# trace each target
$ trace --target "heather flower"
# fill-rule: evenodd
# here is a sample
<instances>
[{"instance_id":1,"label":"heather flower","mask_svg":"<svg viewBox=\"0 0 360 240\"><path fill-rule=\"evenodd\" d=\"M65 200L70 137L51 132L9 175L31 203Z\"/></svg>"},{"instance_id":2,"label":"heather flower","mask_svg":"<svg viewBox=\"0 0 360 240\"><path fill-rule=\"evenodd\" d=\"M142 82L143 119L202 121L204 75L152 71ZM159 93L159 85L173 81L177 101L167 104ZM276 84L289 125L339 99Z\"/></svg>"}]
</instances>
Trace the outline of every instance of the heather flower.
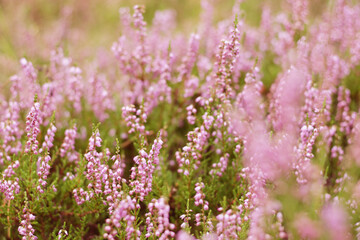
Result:
<instances>
[{"instance_id":1,"label":"heather flower","mask_svg":"<svg viewBox=\"0 0 360 240\"><path fill-rule=\"evenodd\" d=\"M340 128L339 130L347 135L349 135L353 126L356 115L355 113L351 113L350 108L350 104L351 100L350 95L350 91L349 89L345 89L341 86L340 86L338 91L337 102L338 102L337 106L337 110L336 119L340 124Z\"/></svg>"},{"instance_id":2,"label":"heather flower","mask_svg":"<svg viewBox=\"0 0 360 240\"><path fill-rule=\"evenodd\" d=\"M94 192L92 191L85 191L85 190L81 188L79 189L74 189L72 193L73 193L74 197L75 200L78 205L82 205L85 201L90 201L94 196Z\"/></svg>"},{"instance_id":3,"label":"heather flower","mask_svg":"<svg viewBox=\"0 0 360 240\"><path fill-rule=\"evenodd\" d=\"M160 103L165 101L169 103L171 103L171 89L166 82L170 80L170 78L169 67L167 63L164 63L160 65L162 65L162 69L160 71L160 77L159 81L150 85L146 93L145 92L144 103L144 110L147 115L151 113L152 109L153 109Z\"/></svg>"},{"instance_id":4,"label":"heather flower","mask_svg":"<svg viewBox=\"0 0 360 240\"><path fill-rule=\"evenodd\" d=\"M4 177L10 177L14 175L15 175L14 169L18 168L20 165L20 163L17 159L15 162L11 164L4 170L2 174L3 174Z\"/></svg>"},{"instance_id":5,"label":"heather flower","mask_svg":"<svg viewBox=\"0 0 360 240\"><path fill-rule=\"evenodd\" d=\"M186 232L182 230L181 230L177 233L176 238L176 239L181 240L194 240L195 238Z\"/></svg>"},{"instance_id":6,"label":"heather flower","mask_svg":"<svg viewBox=\"0 0 360 240\"><path fill-rule=\"evenodd\" d=\"M215 96L221 100L221 101L226 102L225 100L230 97L234 94L233 90L231 87L231 75L234 69L234 59L236 59L239 53L239 32L237 23L235 21L234 27L230 31L229 36L230 40L222 40L220 45L218 54L216 56L216 61L215 66L216 71L213 77L215 80L215 84L212 90L212 96Z\"/></svg>"},{"instance_id":7,"label":"heather flower","mask_svg":"<svg viewBox=\"0 0 360 240\"><path fill-rule=\"evenodd\" d=\"M196 213L195 216L195 220L196 224L194 225L198 226L202 225L204 229L204 231L211 230L209 231L213 230L213 226L211 220L206 217L205 211L208 211L209 209L209 205L208 201L205 200L205 195L203 192L203 188L205 187L203 182L201 182L195 184L195 189L196 193L194 197L195 202L195 206L200 206L201 208L201 213Z\"/></svg>"},{"instance_id":8,"label":"heather flower","mask_svg":"<svg viewBox=\"0 0 360 240\"><path fill-rule=\"evenodd\" d=\"M359 137L360 131L360 123L358 118L357 118L354 123L354 125L351 137L350 139L351 143L349 150L350 155L352 159L354 159L355 162L357 166L360 166L360 162L358 157L360 153L360 135Z\"/></svg>"},{"instance_id":9,"label":"heather flower","mask_svg":"<svg viewBox=\"0 0 360 240\"><path fill-rule=\"evenodd\" d=\"M246 74L245 79L245 85L243 89L236 98L236 104L239 109L244 109L247 118L251 118L248 120L255 120L263 118L263 112L264 106L263 106L261 93L263 88L263 84L259 78L259 68L255 67L252 72Z\"/></svg>"},{"instance_id":10,"label":"heather flower","mask_svg":"<svg viewBox=\"0 0 360 240\"><path fill-rule=\"evenodd\" d=\"M31 221L33 221L35 220L35 216L31 213L27 207L27 203L22 212L22 218L20 222L20 226L18 227L18 231L21 236L23 236L22 239L25 240L29 240L27 239L33 240L37 240L38 238L34 235L35 231L32 225L31 226Z\"/></svg>"},{"instance_id":11,"label":"heather flower","mask_svg":"<svg viewBox=\"0 0 360 240\"><path fill-rule=\"evenodd\" d=\"M229 239L234 238L234 239L238 238L238 236L237 232L241 231L240 223L241 225L241 219L238 214L232 212L234 211L230 210L227 210L227 211L223 213L216 216L216 218L218 222L216 226L216 232L219 240L220 239Z\"/></svg>"},{"instance_id":12,"label":"heather flower","mask_svg":"<svg viewBox=\"0 0 360 240\"><path fill-rule=\"evenodd\" d=\"M44 126L49 124L52 116L56 111L56 103L58 100L58 98L53 96L56 92L54 83L45 83L42 87L41 98L39 102L41 103L41 116L43 120L43 124Z\"/></svg>"},{"instance_id":13,"label":"heather flower","mask_svg":"<svg viewBox=\"0 0 360 240\"><path fill-rule=\"evenodd\" d=\"M135 210L136 201L129 196L125 196L127 197L117 203L115 209L111 215L110 218L106 219L106 225L104 229L106 233L105 232L103 236L105 239L114 240L119 230L122 226L121 222L124 222L126 227L120 231L126 233L126 239L140 239L140 231L135 228L135 223L136 217L131 214L131 210Z\"/></svg>"},{"instance_id":14,"label":"heather flower","mask_svg":"<svg viewBox=\"0 0 360 240\"><path fill-rule=\"evenodd\" d=\"M60 151L60 156L63 157L67 156L70 162L71 162L77 159L76 153L74 152L75 148L75 140L77 136L77 128L75 123L72 128L66 130L65 133L65 138L61 146Z\"/></svg>"},{"instance_id":15,"label":"heather flower","mask_svg":"<svg viewBox=\"0 0 360 240\"><path fill-rule=\"evenodd\" d=\"M348 218L346 213L341 206L335 203L328 203L330 204L326 205L322 211L321 216L327 230L331 239L348 239L350 238L349 233Z\"/></svg>"},{"instance_id":16,"label":"heather flower","mask_svg":"<svg viewBox=\"0 0 360 240\"><path fill-rule=\"evenodd\" d=\"M145 196L147 196L152 190L152 186L153 174L157 165L159 164L159 159L160 149L162 148L163 142L160 135L159 137L155 139L151 149L148 154L144 149L139 150L139 155L134 158L135 166L131 168L131 174L130 176L131 180L129 184L132 188L129 195L134 195L141 201L143 201Z\"/></svg>"},{"instance_id":17,"label":"heather flower","mask_svg":"<svg viewBox=\"0 0 360 240\"><path fill-rule=\"evenodd\" d=\"M33 152L34 154L38 154L38 142L37 137L40 132L40 124L41 120L40 111L40 104L36 102L35 102L29 113L26 118L26 130L28 139L25 148L25 152Z\"/></svg>"},{"instance_id":18,"label":"heather flower","mask_svg":"<svg viewBox=\"0 0 360 240\"><path fill-rule=\"evenodd\" d=\"M294 19L294 28L296 29L303 30L304 26L302 25L307 22L308 10L309 12L308 8L309 2L306 0L298 0L294 1L288 1L291 6L293 21Z\"/></svg>"},{"instance_id":19,"label":"heather flower","mask_svg":"<svg viewBox=\"0 0 360 240\"><path fill-rule=\"evenodd\" d=\"M145 80L145 76L146 72L150 72L150 65L151 59L147 45L147 30L146 23L143 16L144 12L144 6L134 5L134 12L132 16L132 24L133 28L129 31L128 31L129 35L124 35L119 38L117 42L114 43L112 47L112 51L118 61L121 71L131 77L130 80L130 84L135 86L129 94L136 96L137 92L142 97ZM124 19L126 16L125 26L128 30L129 14L129 13L124 14ZM132 41L137 44L133 44L127 45ZM131 39L130 42L126 41L127 39ZM134 104L134 100L129 102Z\"/></svg>"},{"instance_id":20,"label":"heather flower","mask_svg":"<svg viewBox=\"0 0 360 240\"><path fill-rule=\"evenodd\" d=\"M122 108L122 115L126 123L127 127L129 127L129 131L128 132L129 134L134 133L134 132L139 134L140 135L146 135L145 127L144 125L146 122L147 118L147 114L143 112L143 109L141 108L137 110L134 105L129 105L131 106L126 106Z\"/></svg>"},{"instance_id":21,"label":"heather flower","mask_svg":"<svg viewBox=\"0 0 360 240\"><path fill-rule=\"evenodd\" d=\"M13 200L15 196L13 195L18 194L20 193L20 191L19 178L15 177L14 180L6 180L3 175L2 179L0 179L0 190L4 195L6 200Z\"/></svg>"},{"instance_id":22,"label":"heather flower","mask_svg":"<svg viewBox=\"0 0 360 240\"><path fill-rule=\"evenodd\" d=\"M60 229L58 233L58 240L62 239L62 237L67 238L65 237L69 235L68 234L67 230L61 229Z\"/></svg>"},{"instance_id":23,"label":"heather flower","mask_svg":"<svg viewBox=\"0 0 360 240\"><path fill-rule=\"evenodd\" d=\"M46 180L48 176L50 171L50 167L51 167L49 163L51 161L51 157L50 156L46 154L45 156L40 156L37 162L38 168L37 173L39 177L38 183L37 187L36 187L39 192L42 193L44 192L43 187L45 187L47 183Z\"/></svg>"},{"instance_id":24,"label":"heather flower","mask_svg":"<svg viewBox=\"0 0 360 240\"><path fill-rule=\"evenodd\" d=\"M11 89L12 95L13 100L18 101L20 108L25 109L31 107L32 100L36 94L39 94L39 86L36 81L37 79L37 72L32 63L24 58L20 60L21 67L21 71L16 75L11 77L12 85Z\"/></svg>"},{"instance_id":25,"label":"heather flower","mask_svg":"<svg viewBox=\"0 0 360 240\"><path fill-rule=\"evenodd\" d=\"M105 76L100 74L93 74L90 78L89 80L90 88L87 92L88 93L87 95L88 101L91 107L97 118L101 121L103 121L108 118L107 110L108 111L115 110L115 108L113 100L111 95L110 94L110 89L108 85L108 81L107 81Z\"/></svg>"},{"instance_id":26,"label":"heather flower","mask_svg":"<svg viewBox=\"0 0 360 240\"><path fill-rule=\"evenodd\" d=\"M202 152L210 137L209 131L214 123L214 117L210 115L207 112L202 116L203 120L203 124L199 127L196 128L192 131L188 132L187 137L188 141L187 145L182 148L182 151L178 151L175 153L176 159L179 165L178 172L188 176L192 171L197 169L200 163L200 160L202 156Z\"/></svg>"},{"instance_id":27,"label":"heather flower","mask_svg":"<svg viewBox=\"0 0 360 240\"><path fill-rule=\"evenodd\" d=\"M185 85L189 86L190 84L191 83L187 83L190 79L189 80L191 73L192 69L194 66L198 52L199 46L199 35L193 33L190 37L189 44L189 48L186 55L185 56L182 60L182 63L179 68L179 75L177 81L180 82L184 81ZM184 97L191 96L191 94L187 93L185 93Z\"/></svg>"},{"instance_id":28,"label":"heather flower","mask_svg":"<svg viewBox=\"0 0 360 240\"><path fill-rule=\"evenodd\" d=\"M227 152L225 155L220 157L220 159L218 163L213 163L212 168L213 166L213 169L209 171L211 175L215 175L215 174L221 177L226 169L228 164L228 161L230 156Z\"/></svg>"},{"instance_id":29,"label":"heather flower","mask_svg":"<svg viewBox=\"0 0 360 240\"><path fill-rule=\"evenodd\" d=\"M190 224L192 209L186 209L186 211L184 215L183 213L180 217L181 220L183 221L181 225L179 226L183 229L189 229L190 225L188 224Z\"/></svg>"},{"instance_id":30,"label":"heather flower","mask_svg":"<svg viewBox=\"0 0 360 240\"><path fill-rule=\"evenodd\" d=\"M187 119L190 125L191 123L192 125L195 124L196 117L195 115L197 112L196 107L195 109L193 105L190 105L186 108L187 112Z\"/></svg>"},{"instance_id":31,"label":"heather flower","mask_svg":"<svg viewBox=\"0 0 360 240\"><path fill-rule=\"evenodd\" d=\"M103 192L102 188L104 182L108 181L108 167L105 160L103 163L103 153L97 152L96 147L101 147L102 140L100 136L99 130L95 130L89 140L88 152L84 156L87 161L86 170L86 178L91 182L87 185L89 189L93 189L95 194L99 194Z\"/></svg>"},{"instance_id":32,"label":"heather flower","mask_svg":"<svg viewBox=\"0 0 360 240\"><path fill-rule=\"evenodd\" d=\"M39 153L42 153L44 151L49 151L53 146L53 144L55 133L57 129L53 123L51 123L49 127L45 136L44 141L41 148L40 147Z\"/></svg>"},{"instance_id":33,"label":"heather flower","mask_svg":"<svg viewBox=\"0 0 360 240\"><path fill-rule=\"evenodd\" d=\"M296 217L295 226L297 229L298 234L303 238L312 239L318 239L320 235L319 228L315 222L307 217L308 216L302 216L302 215Z\"/></svg>"},{"instance_id":34,"label":"heather flower","mask_svg":"<svg viewBox=\"0 0 360 240\"><path fill-rule=\"evenodd\" d=\"M170 209L169 205L166 204L164 198L157 199L159 200L154 199L148 204L149 212L144 216L146 216L146 220L147 230L146 237L148 238L152 236L156 237L160 239L165 239L172 238L176 235L175 234L173 230L175 229L175 225L169 222L169 213Z\"/></svg>"},{"instance_id":35,"label":"heather flower","mask_svg":"<svg viewBox=\"0 0 360 240\"><path fill-rule=\"evenodd\" d=\"M52 93L50 99L46 100L51 102L52 108L49 108L53 111L59 108L65 104L66 98L77 113L81 110L81 99L83 95L82 70L78 67L72 66L72 59L68 57L65 57L62 48L58 48L57 50L51 52L50 63L50 73L54 81L49 85L49 91Z\"/></svg>"},{"instance_id":36,"label":"heather flower","mask_svg":"<svg viewBox=\"0 0 360 240\"><path fill-rule=\"evenodd\" d=\"M22 131L19 125L20 125L19 116L20 118L20 108L18 102L9 102L4 114L5 116L5 120L0 122L0 130L2 142L1 147L2 150L0 154L0 164L4 164L4 160L10 160L10 154L15 154L21 151L22 146L20 140L22 133Z\"/></svg>"},{"instance_id":37,"label":"heather flower","mask_svg":"<svg viewBox=\"0 0 360 240\"><path fill-rule=\"evenodd\" d=\"M303 72L296 68L292 67L280 78L277 87L272 89L276 90L275 91L273 100L270 106L273 109L272 114L274 114L274 128L279 131L283 129L288 130L295 126L299 120L299 112L301 107L301 103L302 93L305 89L305 83L307 76L306 72Z\"/></svg>"}]
</instances>

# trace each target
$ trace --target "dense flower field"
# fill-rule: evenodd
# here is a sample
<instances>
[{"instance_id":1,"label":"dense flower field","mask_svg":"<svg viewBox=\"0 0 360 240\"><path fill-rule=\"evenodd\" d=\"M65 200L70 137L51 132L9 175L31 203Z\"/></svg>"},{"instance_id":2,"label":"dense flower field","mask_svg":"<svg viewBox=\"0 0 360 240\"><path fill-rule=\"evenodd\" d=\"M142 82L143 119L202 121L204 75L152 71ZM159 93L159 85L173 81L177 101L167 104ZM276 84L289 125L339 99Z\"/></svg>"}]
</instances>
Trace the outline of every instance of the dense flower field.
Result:
<instances>
[{"instance_id":1,"label":"dense flower field","mask_svg":"<svg viewBox=\"0 0 360 240\"><path fill-rule=\"evenodd\" d=\"M262 3L258 22L247 21L252 12L243 11L243 1L237 1L219 21L215 1L202 0L199 21L191 34L186 27L178 27L175 10L156 11L150 22L144 19L146 6L136 5L132 8L120 8L119 29L111 47L91 52L91 47L72 52L67 46L81 38L75 31L69 34L71 10L64 8L59 21L45 33L36 35L14 26L13 44L37 50L17 59L14 71L1 81L0 108L0 239L177 239L181 240L250 239L360 239L360 2L347 0L317 1L322 9L314 12L310 0L278 1L281 7ZM3 67L8 56L2 50L0 62Z\"/></svg>"}]
</instances>

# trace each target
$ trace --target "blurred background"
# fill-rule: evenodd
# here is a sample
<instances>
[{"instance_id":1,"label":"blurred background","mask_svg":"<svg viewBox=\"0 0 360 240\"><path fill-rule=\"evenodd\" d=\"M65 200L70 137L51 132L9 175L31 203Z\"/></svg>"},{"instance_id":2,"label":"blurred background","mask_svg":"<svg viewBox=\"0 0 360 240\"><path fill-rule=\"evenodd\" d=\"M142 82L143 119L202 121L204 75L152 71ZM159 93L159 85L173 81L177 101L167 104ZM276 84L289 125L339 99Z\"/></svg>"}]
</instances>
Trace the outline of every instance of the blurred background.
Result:
<instances>
[{"instance_id":1,"label":"blurred background","mask_svg":"<svg viewBox=\"0 0 360 240\"><path fill-rule=\"evenodd\" d=\"M38 64L49 59L50 51L59 46L63 47L66 52L78 63L82 58L94 55L100 49L110 50L112 44L120 35L120 27L119 9L123 7L132 7L137 4L144 5L146 9L145 16L146 21L150 24L156 11L171 9L175 10L178 23L177 31L196 31L197 20L201 9L200 0L154 0L148 1L142 0L138 1L124 0L88 0L84 1L72 0L63 1L31 0L24 1L0 0L0 77L1 81L15 73L18 68L18 62L21 57L25 57ZM234 0L227 1L217 1L217 18L219 19L231 10Z\"/></svg>"},{"instance_id":2,"label":"blurred background","mask_svg":"<svg viewBox=\"0 0 360 240\"><path fill-rule=\"evenodd\" d=\"M150 24L155 12L167 9L175 10L177 23L176 30L187 35L196 30L201 12L201 0L80 0L28 0L24 1L12 0L0 0L0 83L8 82L8 77L17 72L19 59L24 56L37 65L44 63L49 59L50 51L60 46L64 49L67 54L73 58L75 63L79 63L85 58L94 57L100 51L109 51L113 42L121 35L120 27L119 9L123 7L132 7L137 4L144 5L146 9L145 16L146 21ZM249 0L247 1L239 1L246 21L253 25L259 24L263 4L270 5L275 12L281 8L286 0L267 1L259 0ZM212 0L215 9L214 23L229 16L236 0ZM316 16L326 4L327 0L312 0L311 5L311 13Z\"/></svg>"}]
</instances>

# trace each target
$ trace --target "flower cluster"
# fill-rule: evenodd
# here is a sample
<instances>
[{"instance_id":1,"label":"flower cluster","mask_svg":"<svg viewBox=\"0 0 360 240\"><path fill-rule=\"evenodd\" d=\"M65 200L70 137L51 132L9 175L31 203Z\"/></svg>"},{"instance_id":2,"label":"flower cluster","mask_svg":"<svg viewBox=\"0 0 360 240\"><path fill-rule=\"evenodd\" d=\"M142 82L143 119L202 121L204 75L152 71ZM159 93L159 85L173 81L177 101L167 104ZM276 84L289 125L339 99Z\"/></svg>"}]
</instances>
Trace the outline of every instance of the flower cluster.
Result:
<instances>
[{"instance_id":1,"label":"flower cluster","mask_svg":"<svg viewBox=\"0 0 360 240\"><path fill-rule=\"evenodd\" d=\"M131 210L135 210L136 201L129 196L126 197L126 198L117 203L115 208L110 218L106 219L106 223L105 232L103 237L106 239L113 240L118 233L116 228L120 229L122 226L122 222L126 223L124 233L126 239L139 239L140 234L139 230L135 228L135 224L136 218L131 214Z\"/></svg>"},{"instance_id":2,"label":"flower cluster","mask_svg":"<svg viewBox=\"0 0 360 240\"><path fill-rule=\"evenodd\" d=\"M20 225L18 228L19 234L24 237L21 238L24 240L28 240L26 239L33 240L37 240L38 238L34 235L35 231L35 230L31 224L32 223L30 222L35 220L35 216L31 213L27 207L25 206L22 212L22 220L20 221Z\"/></svg>"},{"instance_id":3,"label":"flower cluster","mask_svg":"<svg viewBox=\"0 0 360 240\"><path fill-rule=\"evenodd\" d=\"M39 153L42 153L44 151L49 151L53 146L53 144L55 133L57 129L54 124L51 123L49 127L45 136L44 141L41 148L40 147Z\"/></svg>"},{"instance_id":4,"label":"flower cluster","mask_svg":"<svg viewBox=\"0 0 360 240\"><path fill-rule=\"evenodd\" d=\"M39 157L37 164L38 165L38 169L37 173L39 177L37 189L40 193L43 193L45 191L41 188L45 186L46 186L47 183L46 180L50 172L50 167L51 167L49 163L51 161L51 157L48 155L44 155L46 156Z\"/></svg>"},{"instance_id":5,"label":"flower cluster","mask_svg":"<svg viewBox=\"0 0 360 240\"><path fill-rule=\"evenodd\" d=\"M40 124L41 120L40 115L40 104L36 102L34 104L26 118L26 129L28 140L25 147L25 152L33 152L34 154L38 154L38 151L37 151L39 143L38 142L37 137L40 132Z\"/></svg>"},{"instance_id":6,"label":"flower cluster","mask_svg":"<svg viewBox=\"0 0 360 240\"><path fill-rule=\"evenodd\" d=\"M144 123L146 123L147 118L147 114L142 111L144 110L140 109L136 110L135 106L131 105L122 108L122 115L126 122L127 127L129 127L129 131L128 132L129 134L134 133L134 132L139 134L142 135L146 134Z\"/></svg>"},{"instance_id":7,"label":"flower cluster","mask_svg":"<svg viewBox=\"0 0 360 240\"><path fill-rule=\"evenodd\" d=\"M160 149L162 148L163 142L161 139L161 135L155 139L151 149L148 154L144 149L139 150L139 155L134 158L135 166L131 168L131 173L130 178L131 180L129 184L132 188L129 195L135 195L139 200L143 201L145 196L147 196L152 190L153 173L154 173L156 167L159 163L159 159Z\"/></svg>"},{"instance_id":8,"label":"flower cluster","mask_svg":"<svg viewBox=\"0 0 360 240\"><path fill-rule=\"evenodd\" d=\"M162 240L164 239L173 238L176 234L172 231L175 229L175 225L169 222L169 216L170 206L165 203L165 199L163 198L159 198L161 199L153 199L152 202L148 204L149 211L146 215L146 219L147 229L146 237L149 238L152 236Z\"/></svg>"},{"instance_id":9,"label":"flower cluster","mask_svg":"<svg viewBox=\"0 0 360 240\"><path fill-rule=\"evenodd\" d=\"M65 137L60 149L60 156L63 157L67 156L67 157L69 160L71 162L77 159L77 156L75 152L74 153L75 147L75 140L77 136L77 128L75 123L74 126L71 128L66 130L65 133Z\"/></svg>"},{"instance_id":10,"label":"flower cluster","mask_svg":"<svg viewBox=\"0 0 360 240\"><path fill-rule=\"evenodd\" d=\"M172 5L176 10L154 11L154 0L145 1L146 6L136 5L132 8L118 8L117 1L88 0L85 5L80 1L67 1L66 6L50 4L46 1L21 1L16 6L9 1L1 2L1 17L7 24L0 24L0 31L3 35L0 62L1 76L8 76L10 81L0 80L0 235L7 239L144 239L348 239L359 238L360 234L360 88L360 3L348 0L318 1L298 0L269 1L265 4L247 0L236 0L232 8L220 1L202 0L200 4L163 1L162 6ZM112 43L110 50L103 47ZM192 16L199 11L200 17Z\"/></svg>"}]
</instances>

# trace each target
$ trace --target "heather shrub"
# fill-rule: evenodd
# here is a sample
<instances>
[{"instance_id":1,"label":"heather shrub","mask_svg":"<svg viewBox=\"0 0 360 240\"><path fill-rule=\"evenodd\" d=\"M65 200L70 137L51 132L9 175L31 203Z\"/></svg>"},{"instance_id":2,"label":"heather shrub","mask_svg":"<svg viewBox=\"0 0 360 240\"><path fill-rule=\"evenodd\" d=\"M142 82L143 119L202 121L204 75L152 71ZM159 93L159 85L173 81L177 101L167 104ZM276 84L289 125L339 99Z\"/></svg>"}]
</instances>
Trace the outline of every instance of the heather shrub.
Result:
<instances>
[{"instance_id":1,"label":"heather shrub","mask_svg":"<svg viewBox=\"0 0 360 240\"><path fill-rule=\"evenodd\" d=\"M314 2L306 0L280 1L276 4L253 1L220 2L207 0L192 5L187 1L178 9L156 10L164 5L151 2L130 8L112 1L101 4L92 0L86 5L69 1L68 6L50 5L40 0L31 6L25 2L16 6L9 2L0 3L1 18L15 24L12 32L6 24L0 24L4 34L0 63L2 88L0 94L0 239L299 239L360 239L360 160L359 78L360 62L360 3L344 0ZM42 25L26 23L28 13L36 22L47 16L50 20ZM100 20L96 30L90 16ZM119 12L119 20L113 11L115 5ZM176 15L189 10L188 16ZM116 19L108 25L104 19ZM37 30L28 26L44 26Z\"/></svg>"}]
</instances>

